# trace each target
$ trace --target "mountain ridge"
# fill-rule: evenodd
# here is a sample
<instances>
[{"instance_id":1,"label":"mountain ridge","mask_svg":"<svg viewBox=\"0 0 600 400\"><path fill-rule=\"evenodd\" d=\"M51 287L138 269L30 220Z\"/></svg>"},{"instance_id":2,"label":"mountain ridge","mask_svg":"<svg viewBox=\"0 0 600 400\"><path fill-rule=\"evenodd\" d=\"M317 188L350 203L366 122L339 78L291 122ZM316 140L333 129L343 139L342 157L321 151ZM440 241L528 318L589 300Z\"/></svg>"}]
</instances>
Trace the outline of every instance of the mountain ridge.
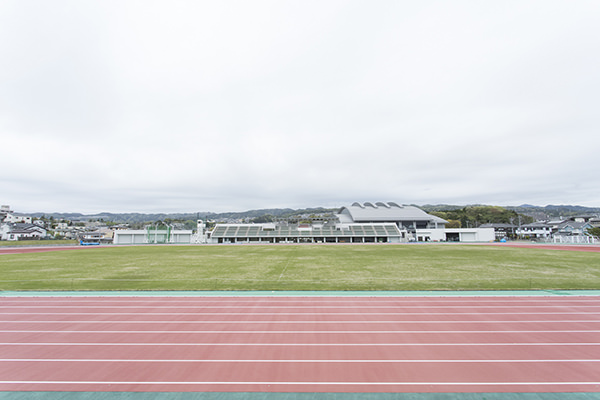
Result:
<instances>
[{"instance_id":1,"label":"mountain ridge","mask_svg":"<svg viewBox=\"0 0 600 400\"><path fill-rule=\"evenodd\" d=\"M208 212L168 213L118 213L104 212L92 214L74 213L14 213L18 215L26 215L38 218L42 217L75 221L100 220L125 223L132 222L149 222L162 221L166 219L175 220L217 219L236 219L255 218L267 215L281 217L304 214L329 213L336 212L339 208L314 207L301 209L283 208L258 209L239 212L224 212L220 213ZM526 204L515 206L497 206L481 204L460 205L442 204L426 204L421 206L415 205L427 212L438 211L448 211L471 207L500 207L526 215L535 215L538 219L544 216L548 218L567 217L583 214L600 214L600 207L589 207L574 205L555 205L537 206Z\"/></svg>"}]
</instances>

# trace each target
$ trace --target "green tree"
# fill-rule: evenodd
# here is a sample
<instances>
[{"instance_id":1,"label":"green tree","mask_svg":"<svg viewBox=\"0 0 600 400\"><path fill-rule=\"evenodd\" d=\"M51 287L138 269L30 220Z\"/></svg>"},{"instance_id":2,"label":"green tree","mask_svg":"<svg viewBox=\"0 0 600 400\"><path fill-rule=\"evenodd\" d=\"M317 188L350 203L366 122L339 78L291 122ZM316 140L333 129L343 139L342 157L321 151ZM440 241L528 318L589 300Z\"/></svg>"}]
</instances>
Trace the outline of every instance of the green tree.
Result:
<instances>
[{"instance_id":1,"label":"green tree","mask_svg":"<svg viewBox=\"0 0 600 400\"><path fill-rule=\"evenodd\" d=\"M593 227L595 228L591 228L587 229L586 233L589 235L597 238L600 239L600 227Z\"/></svg>"},{"instance_id":2,"label":"green tree","mask_svg":"<svg viewBox=\"0 0 600 400\"><path fill-rule=\"evenodd\" d=\"M251 220L252 223L267 223L276 221L274 216L269 214L265 214L265 215L257 217Z\"/></svg>"},{"instance_id":3,"label":"green tree","mask_svg":"<svg viewBox=\"0 0 600 400\"><path fill-rule=\"evenodd\" d=\"M520 216L514 211L508 210L502 207L494 206L468 206L459 209L442 211L432 211L431 214L438 216L449 221L459 221L462 228L463 227L476 227L486 223L514 223ZM521 216L521 220L525 223L532 222L532 218L524 216Z\"/></svg>"},{"instance_id":4,"label":"green tree","mask_svg":"<svg viewBox=\"0 0 600 400\"><path fill-rule=\"evenodd\" d=\"M458 220L448 219L448 223L449 222L446 226L446 228L461 228L461 222Z\"/></svg>"},{"instance_id":5,"label":"green tree","mask_svg":"<svg viewBox=\"0 0 600 400\"><path fill-rule=\"evenodd\" d=\"M184 228L188 230L193 230L197 228L197 221L195 220L186 220L184 223Z\"/></svg>"}]
</instances>

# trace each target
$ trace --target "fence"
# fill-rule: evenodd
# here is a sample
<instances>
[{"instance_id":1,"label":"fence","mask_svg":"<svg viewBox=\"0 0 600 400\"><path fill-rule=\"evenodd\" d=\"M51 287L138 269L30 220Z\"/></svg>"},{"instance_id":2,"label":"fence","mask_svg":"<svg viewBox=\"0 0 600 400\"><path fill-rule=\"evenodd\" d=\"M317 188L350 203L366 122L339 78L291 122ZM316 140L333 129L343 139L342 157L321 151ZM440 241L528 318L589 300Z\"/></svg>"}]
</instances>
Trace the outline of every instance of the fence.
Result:
<instances>
[{"instance_id":1,"label":"fence","mask_svg":"<svg viewBox=\"0 0 600 400\"><path fill-rule=\"evenodd\" d=\"M555 235L548 241L553 243L570 244L596 244L600 242L597 239L591 236L576 235L572 236L565 236Z\"/></svg>"}]
</instances>

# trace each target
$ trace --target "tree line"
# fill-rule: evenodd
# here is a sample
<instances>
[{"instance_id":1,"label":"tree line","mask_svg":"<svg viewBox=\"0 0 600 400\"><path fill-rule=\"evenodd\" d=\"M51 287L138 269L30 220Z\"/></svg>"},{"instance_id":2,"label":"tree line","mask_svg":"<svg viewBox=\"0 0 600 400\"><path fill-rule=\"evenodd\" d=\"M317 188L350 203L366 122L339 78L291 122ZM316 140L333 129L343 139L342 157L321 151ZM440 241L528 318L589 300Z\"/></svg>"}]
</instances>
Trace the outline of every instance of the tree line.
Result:
<instances>
[{"instance_id":1,"label":"tree line","mask_svg":"<svg viewBox=\"0 0 600 400\"><path fill-rule=\"evenodd\" d=\"M499 223L517 225L534 222L534 218L520 214L515 211L498 206L466 206L466 207L442 211L430 211L429 213L449 221L448 228L472 228L489 223Z\"/></svg>"}]
</instances>

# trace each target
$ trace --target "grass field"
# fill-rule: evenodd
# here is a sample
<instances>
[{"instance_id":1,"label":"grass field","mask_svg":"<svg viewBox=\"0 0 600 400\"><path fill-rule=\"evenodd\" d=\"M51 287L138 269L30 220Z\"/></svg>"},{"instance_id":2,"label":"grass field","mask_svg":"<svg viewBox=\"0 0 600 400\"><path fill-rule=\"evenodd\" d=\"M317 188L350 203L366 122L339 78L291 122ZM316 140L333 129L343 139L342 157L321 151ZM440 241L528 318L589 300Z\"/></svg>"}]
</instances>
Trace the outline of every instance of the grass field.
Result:
<instances>
[{"instance_id":1,"label":"grass field","mask_svg":"<svg viewBox=\"0 0 600 400\"><path fill-rule=\"evenodd\" d=\"M247 246L151 246L92 248L51 252L5 255L0 255L0 290L462 290L579 289L600 289L600 253L467 245L430 244L426 245L269 245Z\"/></svg>"},{"instance_id":2,"label":"grass field","mask_svg":"<svg viewBox=\"0 0 600 400\"><path fill-rule=\"evenodd\" d=\"M491 246L429 244L431 245L352 245L202 246L153 246L90 248L52 252L5 255L0 256L0 290L445 290L578 289L600 289L600 253L595 253L541 249L525 249Z\"/></svg>"}]
</instances>

